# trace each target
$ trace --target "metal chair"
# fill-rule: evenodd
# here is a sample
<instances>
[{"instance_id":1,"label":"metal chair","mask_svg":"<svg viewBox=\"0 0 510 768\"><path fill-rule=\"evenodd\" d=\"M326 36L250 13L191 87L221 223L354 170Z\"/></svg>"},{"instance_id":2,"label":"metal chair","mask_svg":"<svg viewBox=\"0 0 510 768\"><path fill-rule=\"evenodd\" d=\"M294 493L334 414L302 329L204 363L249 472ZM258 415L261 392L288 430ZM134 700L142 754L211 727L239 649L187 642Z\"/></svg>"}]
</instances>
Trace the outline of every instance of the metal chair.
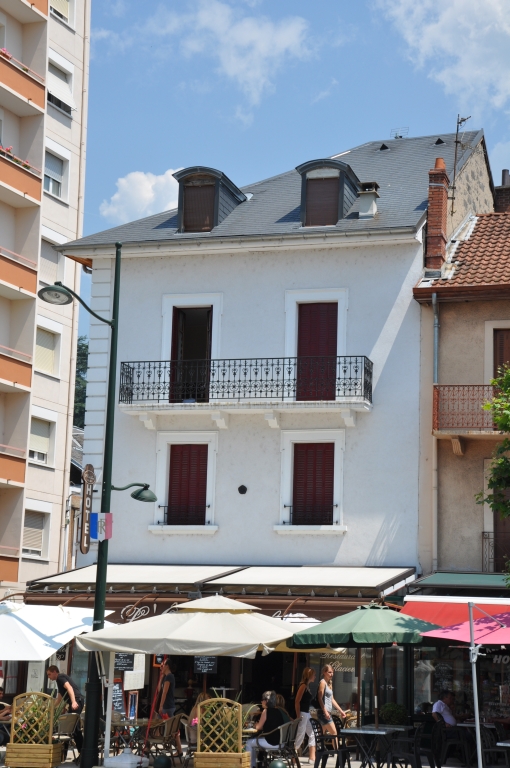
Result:
<instances>
[{"instance_id":1,"label":"metal chair","mask_svg":"<svg viewBox=\"0 0 510 768\"><path fill-rule=\"evenodd\" d=\"M510 768L509 750L504 747L497 747L497 731L488 728L481 724L480 729L482 752L483 768L503 768L501 767ZM501 763L499 757L503 757Z\"/></svg>"},{"instance_id":2,"label":"metal chair","mask_svg":"<svg viewBox=\"0 0 510 768\"><path fill-rule=\"evenodd\" d=\"M284 748L284 753L287 760L296 768L300 768L300 763L298 754L295 746L295 742L299 725L299 719L296 719L291 722L287 731L287 739Z\"/></svg>"},{"instance_id":3,"label":"metal chair","mask_svg":"<svg viewBox=\"0 0 510 768\"><path fill-rule=\"evenodd\" d=\"M388 756L388 764L394 768L398 765L401 768L407 768L408 765L412 768L423 768L422 757L426 757L430 768L435 768L435 760L431 750L422 745L422 740L424 724L419 724L413 736L399 735L392 739L390 750Z\"/></svg>"},{"instance_id":4,"label":"metal chair","mask_svg":"<svg viewBox=\"0 0 510 768\"><path fill-rule=\"evenodd\" d=\"M436 765L440 768L446 763L452 749L460 753L461 759L464 765L470 765L470 757L467 742L459 729L448 729L450 732L447 739L447 731L446 724L443 718L439 713L435 713L438 718L432 729L431 744L431 749Z\"/></svg>"},{"instance_id":5,"label":"metal chair","mask_svg":"<svg viewBox=\"0 0 510 768\"><path fill-rule=\"evenodd\" d=\"M256 737L257 751L257 764L261 763L266 768L269 762L277 758L285 760L289 766L289 759L285 752L286 743L287 743L288 732L293 722L284 723L284 724L273 730L265 733L261 733ZM279 739L277 745L270 747L261 746L259 740L263 739L267 740L267 736L274 733L279 733Z\"/></svg>"},{"instance_id":6,"label":"metal chair","mask_svg":"<svg viewBox=\"0 0 510 768\"><path fill-rule=\"evenodd\" d=\"M76 752L77 748L74 739L74 733L80 719L80 715L76 713L69 713L60 716L57 722L57 730L53 737L56 740L63 744L64 761L67 756L68 749L71 748L73 752L73 760L76 760Z\"/></svg>"},{"instance_id":7,"label":"metal chair","mask_svg":"<svg viewBox=\"0 0 510 768\"><path fill-rule=\"evenodd\" d=\"M337 735L333 735L324 733L321 724L314 718L310 719L316 742L316 755L314 768L325 768L329 757L336 757L336 768L341 764L342 768L347 764L350 768L350 751L345 742L345 736L341 734L342 728L341 721L336 718L340 725L336 725Z\"/></svg>"}]
</instances>

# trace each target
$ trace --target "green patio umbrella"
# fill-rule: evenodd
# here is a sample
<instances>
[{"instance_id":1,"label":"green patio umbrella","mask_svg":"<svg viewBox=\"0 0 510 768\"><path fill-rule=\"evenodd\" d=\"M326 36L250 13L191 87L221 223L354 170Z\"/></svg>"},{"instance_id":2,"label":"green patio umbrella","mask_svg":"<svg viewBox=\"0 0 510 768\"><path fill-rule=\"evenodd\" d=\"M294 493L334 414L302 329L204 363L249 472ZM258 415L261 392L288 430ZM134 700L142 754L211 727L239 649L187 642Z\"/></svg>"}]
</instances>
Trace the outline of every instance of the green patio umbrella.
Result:
<instances>
[{"instance_id":1,"label":"green patio umbrella","mask_svg":"<svg viewBox=\"0 0 510 768\"><path fill-rule=\"evenodd\" d=\"M430 631L438 627L430 623L377 604L359 606L356 610L296 633L286 642L290 648L308 649L329 647L373 647L373 659L375 659L378 646L390 646L395 643L400 644L420 644L425 640L420 633ZM377 662L373 664L375 721L378 726L378 701Z\"/></svg>"}]
</instances>

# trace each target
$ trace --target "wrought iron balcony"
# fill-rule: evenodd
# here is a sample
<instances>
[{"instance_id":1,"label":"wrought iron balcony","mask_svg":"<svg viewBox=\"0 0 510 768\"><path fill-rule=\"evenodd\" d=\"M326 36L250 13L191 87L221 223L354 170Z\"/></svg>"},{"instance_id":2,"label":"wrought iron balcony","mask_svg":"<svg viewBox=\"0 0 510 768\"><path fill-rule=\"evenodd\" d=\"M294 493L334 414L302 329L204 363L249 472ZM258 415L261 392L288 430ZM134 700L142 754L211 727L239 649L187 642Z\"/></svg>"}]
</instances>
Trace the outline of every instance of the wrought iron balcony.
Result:
<instances>
[{"instance_id":1,"label":"wrought iron balcony","mask_svg":"<svg viewBox=\"0 0 510 768\"><path fill-rule=\"evenodd\" d=\"M433 406L433 430L455 432L465 430L479 430L494 431L494 427L491 413L483 409L484 404L490 401L493 396L493 387L489 385L434 385Z\"/></svg>"},{"instance_id":2,"label":"wrought iron balcony","mask_svg":"<svg viewBox=\"0 0 510 768\"><path fill-rule=\"evenodd\" d=\"M485 572L504 572L506 569L506 565L510 558L510 534L504 534L484 531L482 534L482 570Z\"/></svg>"},{"instance_id":3,"label":"wrought iron balcony","mask_svg":"<svg viewBox=\"0 0 510 768\"><path fill-rule=\"evenodd\" d=\"M372 362L364 356L340 356L336 357L308 357L205 360L129 362L121 363L119 399L121 403L218 403L224 401L319 401L372 402Z\"/></svg>"},{"instance_id":4,"label":"wrought iron balcony","mask_svg":"<svg viewBox=\"0 0 510 768\"><path fill-rule=\"evenodd\" d=\"M332 505L284 505L284 509L288 510L289 520L284 522L284 524L295 525L334 525L334 509L338 507L338 503Z\"/></svg>"},{"instance_id":5,"label":"wrought iron balcony","mask_svg":"<svg viewBox=\"0 0 510 768\"><path fill-rule=\"evenodd\" d=\"M158 508L162 510L163 520L158 522L158 525L204 525L208 522L206 519L206 511L211 505L174 505L158 505Z\"/></svg>"}]
</instances>

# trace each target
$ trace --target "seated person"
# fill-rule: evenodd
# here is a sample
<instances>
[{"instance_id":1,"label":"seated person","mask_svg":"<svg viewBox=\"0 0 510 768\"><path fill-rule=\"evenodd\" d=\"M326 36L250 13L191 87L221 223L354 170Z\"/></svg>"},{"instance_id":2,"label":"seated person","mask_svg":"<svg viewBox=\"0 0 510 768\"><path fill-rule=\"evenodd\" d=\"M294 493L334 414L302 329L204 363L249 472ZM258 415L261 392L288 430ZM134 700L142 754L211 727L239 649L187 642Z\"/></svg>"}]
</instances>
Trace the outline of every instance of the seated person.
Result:
<instances>
[{"instance_id":1,"label":"seated person","mask_svg":"<svg viewBox=\"0 0 510 768\"><path fill-rule=\"evenodd\" d=\"M211 699L210 693L203 692L198 695L194 705L190 713L188 720L188 731L191 743L197 744L197 736L198 714L198 705L204 701Z\"/></svg>"},{"instance_id":2,"label":"seated person","mask_svg":"<svg viewBox=\"0 0 510 768\"><path fill-rule=\"evenodd\" d=\"M257 754L257 749L270 749L278 746L280 738L280 733L277 729L285 723L282 711L276 705L277 697L275 691L267 691L262 694L261 702L263 710L255 729L266 736L249 739L246 743L246 750L250 752L251 760L251 768L256 768Z\"/></svg>"},{"instance_id":3,"label":"seated person","mask_svg":"<svg viewBox=\"0 0 510 768\"><path fill-rule=\"evenodd\" d=\"M438 722L440 718L436 716L440 714L445 722L447 728L456 727L458 720L464 720L466 716L454 717L453 710L455 703L455 692L448 690L444 690L440 692L438 701L435 702L432 709L432 716Z\"/></svg>"},{"instance_id":4,"label":"seated person","mask_svg":"<svg viewBox=\"0 0 510 768\"><path fill-rule=\"evenodd\" d=\"M289 714L286 709L286 705L285 698L280 694L276 694L276 706L282 713L285 723L290 722L293 718Z\"/></svg>"}]
</instances>

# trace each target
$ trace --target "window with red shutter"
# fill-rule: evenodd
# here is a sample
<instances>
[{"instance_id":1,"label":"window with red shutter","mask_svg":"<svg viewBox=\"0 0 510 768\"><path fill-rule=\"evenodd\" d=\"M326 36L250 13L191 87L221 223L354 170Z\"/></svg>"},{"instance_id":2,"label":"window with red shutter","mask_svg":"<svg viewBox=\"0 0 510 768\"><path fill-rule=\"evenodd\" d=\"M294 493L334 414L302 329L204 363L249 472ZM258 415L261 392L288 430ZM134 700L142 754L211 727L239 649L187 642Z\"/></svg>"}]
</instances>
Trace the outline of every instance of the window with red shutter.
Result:
<instances>
[{"instance_id":1,"label":"window with red shutter","mask_svg":"<svg viewBox=\"0 0 510 768\"><path fill-rule=\"evenodd\" d=\"M510 329L494 329L494 341L493 345L494 355L494 377L498 377L500 374L499 372L502 367L506 365L510 365Z\"/></svg>"},{"instance_id":2,"label":"window with red shutter","mask_svg":"<svg viewBox=\"0 0 510 768\"><path fill-rule=\"evenodd\" d=\"M306 184L306 217L305 226L321 226L336 225L339 218L339 176L331 178L308 178Z\"/></svg>"},{"instance_id":3,"label":"window with red shutter","mask_svg":"<svg viewBox=\"0 0 510 768\"><path fill-rule=\"evenodd\" d=\"M292 525L333 525L334 477L334 443L294 443L294 450Z\"/></svg>"},{"instance_id":4,"label":"window with red shutter","mask_svg":"<svg viewBox=\"0 0 510 768\"><path fill-rule=\"evenodd\" d=\"M214 225L214 217L215 187L214 183L198 184L191 183L184 186L184 193L183 228L185 232L200 232L212 230Z\"/></svg>"},{"instance_id":5,"label":"window with red shutter","mask_svg":"<svg viewBox=\"0 0 510 768\"><path fill-rule=\"evenodd\" d=\"M208 444L173 444L170 450L170 469L167 516L166 524L171 525L204 525L206 521L206 507Z\"/></svg>"},{"instance_id":6,"label":"window with red shutter","mask_svg":"<svg viewBox=\"0 0 510 768\"><path fill-rule=\"evenodd\" d=\"M298 305L298 314L297 380L296 399L301 401L318 400L335 400L336 394L337 342L338 305L335 301L321 303L304 303Z\"/></svg>"}]
</instances>

